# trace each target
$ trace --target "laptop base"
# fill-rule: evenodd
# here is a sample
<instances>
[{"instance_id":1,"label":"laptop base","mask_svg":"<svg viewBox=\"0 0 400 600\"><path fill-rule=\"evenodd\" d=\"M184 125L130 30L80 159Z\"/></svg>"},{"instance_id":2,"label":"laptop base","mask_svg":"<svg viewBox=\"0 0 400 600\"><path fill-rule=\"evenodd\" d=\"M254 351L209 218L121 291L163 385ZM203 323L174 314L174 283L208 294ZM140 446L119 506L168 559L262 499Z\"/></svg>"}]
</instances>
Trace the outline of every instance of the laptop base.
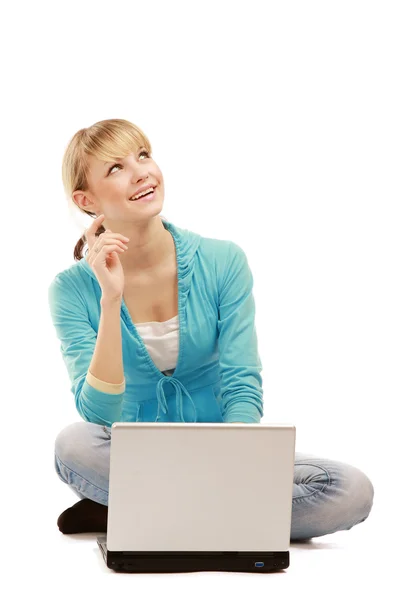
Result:
<instances>
[{"instance_id":1,"label":"laptop base","mask_svg":"<svg viewBox=\"0 0 400 600\"><path fill-rule=\"evenodd\" d=\"M198 552L194 551L182 552L174 551L170 552L150 551L143 552L107 551L106 536L97 537L97 543L102 553L105 562L108 567L116 571L138 573L161 573L182 572L213 571L259 573L271 572L286 569L289 565L289 551L269 552L260 552L222 551Z\"/></svg>"}]
</instances>

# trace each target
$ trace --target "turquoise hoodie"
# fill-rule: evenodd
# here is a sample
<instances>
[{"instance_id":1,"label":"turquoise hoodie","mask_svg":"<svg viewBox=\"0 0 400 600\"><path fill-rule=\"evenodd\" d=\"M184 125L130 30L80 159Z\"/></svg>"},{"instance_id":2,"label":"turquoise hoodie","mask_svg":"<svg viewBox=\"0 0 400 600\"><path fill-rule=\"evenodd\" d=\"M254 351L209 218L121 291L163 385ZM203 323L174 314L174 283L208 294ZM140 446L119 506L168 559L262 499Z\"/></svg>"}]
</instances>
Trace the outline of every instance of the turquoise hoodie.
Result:
<instances>
[{"instance_id":1,"label":"turquoise hoodie","mask_svg":"<svg viewBox=\"0 0 400 600\"><path fill-rule=\"evenodd\" d=\"M262 365L258 354L252 274L244 251L235 242L205 237L162 220L164 226L173 236L176 248L178 283L179 355L173 375L166 376L155 365L133 323L123 298L121 305L121 324L123 365L125 384L122 393L106 393L91 386L86 378L95 348L101 312L101 289L96 276L85 257L55 276L48 289L48 296L51 316L60 344L61 354L68 371L77 410L85 421L111 426L114 421L127 422L133 421L231 422L258 423L263 415Z\"/></svg>"}]
</instances>

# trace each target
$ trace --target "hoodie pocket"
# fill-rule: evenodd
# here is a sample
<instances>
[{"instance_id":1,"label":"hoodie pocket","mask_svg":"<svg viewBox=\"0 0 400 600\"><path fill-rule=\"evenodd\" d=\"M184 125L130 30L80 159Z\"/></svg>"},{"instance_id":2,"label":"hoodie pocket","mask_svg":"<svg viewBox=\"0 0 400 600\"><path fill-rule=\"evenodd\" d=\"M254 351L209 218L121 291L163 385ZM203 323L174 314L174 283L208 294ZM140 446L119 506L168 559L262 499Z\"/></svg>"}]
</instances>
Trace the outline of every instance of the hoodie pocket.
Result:
<instances>
[{"instance_id":1,"label":"hoodie pocket","mask_svg":"<svg viewBox=\"0 0 400 600\"><path fill-rule=\"evenodd\" d=\"M197 417L196 422L223 422L220 406L214 390L214 385L210 385L190 392L193 402L196 408Z\"/></svg>"},{"instance_id":2,"label":"hoodie pocket","mask_svg":"<svg viewBox=\"0 0 400 600\"><path fill-rule=\"evenodd\" d=\"M137 422L142 420L142 413L143 415L142 406L142 402L135 401L137 402L130 402L123 407L120 418L121 422Z\"/></svg>"}]
</instances>

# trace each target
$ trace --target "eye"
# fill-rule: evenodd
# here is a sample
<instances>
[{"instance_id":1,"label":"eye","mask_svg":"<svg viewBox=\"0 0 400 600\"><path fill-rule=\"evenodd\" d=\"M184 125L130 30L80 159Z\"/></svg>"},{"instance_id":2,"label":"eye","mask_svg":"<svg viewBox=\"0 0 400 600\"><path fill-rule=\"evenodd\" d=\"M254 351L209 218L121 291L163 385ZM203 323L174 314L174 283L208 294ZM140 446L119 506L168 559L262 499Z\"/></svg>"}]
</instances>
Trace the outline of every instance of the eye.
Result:
<instances>
[{"instance_id":1,"label":"eye","mask_svg":"<svg viewBox=\"0 0 400 600\"><path fill-rule=\"evenodd\" d=\"M115 164L111 167L110 168L108 172L109 175L113 169L118 166L119 167L123 166L122 165L117 163L118 164Z\"/></svg>"},{"instance_id":2,"label":"eye","mask_svg":"<svg viewBox=\"0 0 400 600\"><path fill-rule=\"evenodd\" d=\"M124 166L119 163L115 163L117 164L112 165L109 170L108 172L108 176L111 173L112 169L113 169L118 166L119 167L120 167ZM142 154L146 154L148 158L151 155L145 150L141 150L139 154L139 158Z\"/></svg>"}]
</instances>

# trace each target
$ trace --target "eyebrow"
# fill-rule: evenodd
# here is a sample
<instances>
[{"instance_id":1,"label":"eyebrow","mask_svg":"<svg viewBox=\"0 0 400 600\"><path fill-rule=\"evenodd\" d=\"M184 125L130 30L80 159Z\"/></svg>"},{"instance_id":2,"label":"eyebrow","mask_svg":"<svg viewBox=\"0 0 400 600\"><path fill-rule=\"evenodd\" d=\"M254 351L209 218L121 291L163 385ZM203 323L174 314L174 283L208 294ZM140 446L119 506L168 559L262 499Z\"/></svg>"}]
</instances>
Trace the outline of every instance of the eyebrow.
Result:
<instances>
[{"instance_id":1,"label":"eyebrow","mask_svg":"<svg viewBox=\"0 0 400 600\"><path fill-rule=\"evenodd\" d=\"M104 162L104 166L106 166L106 165L114 163L116 161L111 161L109 162ZM121 161L124 160L125 157L119 157L115 160L117 161ZM142 150L142 149L146 149L142 146L138 148L138 152Z\"/></svg>"},{"instance_id":2,"label":"eyebrow","mask_svg":"<svg viewBox=\"0 0 400 600\"><path fill-rule=\"evenodd\" d=\"M104 162L104 166L105 166L114 162L116 161L111 161L109 162ZM123 160L123 158L118 158L115 160L120 161L118 160Z\"/></svg>"}]
</instances>

